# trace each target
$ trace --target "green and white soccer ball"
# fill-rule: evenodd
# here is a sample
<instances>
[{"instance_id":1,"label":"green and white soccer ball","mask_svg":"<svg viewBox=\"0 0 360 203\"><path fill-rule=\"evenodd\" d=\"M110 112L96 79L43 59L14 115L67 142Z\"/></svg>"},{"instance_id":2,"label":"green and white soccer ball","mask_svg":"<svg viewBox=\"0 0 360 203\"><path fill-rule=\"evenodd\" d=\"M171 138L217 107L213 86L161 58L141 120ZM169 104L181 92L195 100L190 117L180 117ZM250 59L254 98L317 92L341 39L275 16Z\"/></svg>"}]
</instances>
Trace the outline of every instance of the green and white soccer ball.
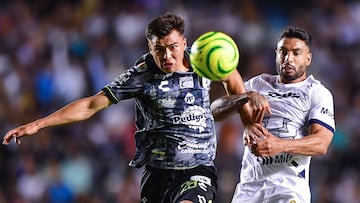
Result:
<instances>
[{"instance_id":1,"label":"green and white soccer ball","mask_svg":"<svg viewBox=\"0 0 360 203\"><path fill-rule=\"evenodd\" d=\"M237 68L239 61L240 56L238 47L234 40L228 35L222 32L217 32L213 31L211 32L207 32L198 37L194 42L191 47L190 56L190 61L194 71L199 75L207 78L214 81L220 81L224 79L228 76Z\"/></svg>"}]
</instances>

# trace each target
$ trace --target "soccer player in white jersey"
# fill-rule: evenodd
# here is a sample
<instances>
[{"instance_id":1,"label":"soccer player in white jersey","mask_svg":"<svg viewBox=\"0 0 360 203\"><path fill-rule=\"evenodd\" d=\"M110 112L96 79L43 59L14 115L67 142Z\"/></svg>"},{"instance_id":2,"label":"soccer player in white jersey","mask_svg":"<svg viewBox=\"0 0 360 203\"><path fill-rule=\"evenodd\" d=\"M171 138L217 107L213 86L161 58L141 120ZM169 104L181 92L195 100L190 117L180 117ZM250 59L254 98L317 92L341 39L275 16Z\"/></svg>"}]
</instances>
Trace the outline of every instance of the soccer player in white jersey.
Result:
<instances>
[{"instance_id":1,"label":"soccer player in white jersey","mask_svg":"<svg viewBox=\"0 0 360 203\"><path fill-rule=\"evenodd\" d=\"M256 76L244 83L248 91L256 91L267 98L271 108L271 115L258 108L259 116L263 117L262 124L256 125L260 128L266 128L265 134L254 137L254 133L245 126L244 141L246 145L243 157L240 179L233 196L232 203L311 203L311 196L309 182L309 168L311 157L326 154L333 137L335 129L333 98L332 93L311 75L307 77L307 69L311 63L312 55L310 48L311 42L311 36L307 32L300 28L289 26L282 33L276 46L276 63L278 75L263 74ZM215 109L220 115L222 110Z\"/></svg>"}]
</instances>

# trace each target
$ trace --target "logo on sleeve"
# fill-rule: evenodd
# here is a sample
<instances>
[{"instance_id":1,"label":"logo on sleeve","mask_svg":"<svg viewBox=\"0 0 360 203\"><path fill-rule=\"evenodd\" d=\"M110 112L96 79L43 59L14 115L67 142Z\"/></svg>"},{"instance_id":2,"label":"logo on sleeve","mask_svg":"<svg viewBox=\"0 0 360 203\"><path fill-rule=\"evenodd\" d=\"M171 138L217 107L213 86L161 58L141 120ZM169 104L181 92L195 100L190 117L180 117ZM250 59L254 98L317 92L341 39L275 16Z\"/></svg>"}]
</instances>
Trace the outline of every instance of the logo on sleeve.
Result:
<instances>
[{"instance_id":1,"label":"logo on sleeve","mask_svg":"<svg viewBox=\"0 0 360 203\"><path fill-rule=\"evenodd\" d=\"M115 80L120 84L118 85L123 85L125 82L129 80L131 75L134 71L135 70L131 68L126 70Z\"/></svg>"},{"instance_id":2,"label":"logo on sleeve","mask_svg":"<svg viewBox=\"0 0 360 203\"><path fill-rule=\"evenodd\" d=\"M134 65L134 69L138 72L144 72L148 69L146 64L147 63L143 62L139 64L135 66Z\"/></svg>"},{"instance_id":3,"label":"logo on sleeve","mask_svg":"<svg viewBox=\"0 0 360 203\"><path fill-rule=\"evenodd\" d=\"M334 116L328 108L322 107L320 111L321 114L324 114L332 118L334 118Z\"/></svg>"}]
</instances>

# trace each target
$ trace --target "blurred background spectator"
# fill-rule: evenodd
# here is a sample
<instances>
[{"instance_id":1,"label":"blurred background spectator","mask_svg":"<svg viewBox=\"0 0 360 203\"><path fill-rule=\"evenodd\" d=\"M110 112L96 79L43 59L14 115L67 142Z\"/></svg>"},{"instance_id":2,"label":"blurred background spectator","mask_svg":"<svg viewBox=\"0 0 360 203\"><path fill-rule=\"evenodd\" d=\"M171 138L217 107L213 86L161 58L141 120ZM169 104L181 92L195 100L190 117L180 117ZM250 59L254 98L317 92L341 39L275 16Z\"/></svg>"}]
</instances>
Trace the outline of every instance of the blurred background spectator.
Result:
<instances>
[{"instance_id":1,"label":"blurred background spectator","mask_svg":"<svg viewBox=\"0 0 360 203\"><path fill-rule=\"evenodd\" d=\"M148 50L144 34L146 23L158 15L167 11L179 13L187 20L186 35L190 44L201 34L207 31L218 30L229 34L237 41L241 54L239 70L245 79L263 72L275 73L274 52L277 38L284 27L290 24L306 28L314 38L312 72L334 93L337 130L333 142L327 155L313 158L310 180L314 203L360 203L360 159L355 156L360 153L360 133L358 129L360 116L360 1L352 0L284 1L236 0L170 0L54 0L50 1L2 0L0 4L0 132L2 136L11 128L48 114L75 99L94 94L124 70L133 64L136 59ZM26 137L19 147L14 144L0 147L0 203L132 203L139 202L139 170L128 168L128 163L134 151L134 101L129 100L103 111L86 122L52 128L40 132L37 138ZM239 176L243 146L241 135L242 128L239 117L235 116L217 124L219 145L216 163L219 169L219 194L216 202L221 203L229 202ZM213 83L212 99L221 96L225 93L219 84Z\"/></svg>"}]
</instances>

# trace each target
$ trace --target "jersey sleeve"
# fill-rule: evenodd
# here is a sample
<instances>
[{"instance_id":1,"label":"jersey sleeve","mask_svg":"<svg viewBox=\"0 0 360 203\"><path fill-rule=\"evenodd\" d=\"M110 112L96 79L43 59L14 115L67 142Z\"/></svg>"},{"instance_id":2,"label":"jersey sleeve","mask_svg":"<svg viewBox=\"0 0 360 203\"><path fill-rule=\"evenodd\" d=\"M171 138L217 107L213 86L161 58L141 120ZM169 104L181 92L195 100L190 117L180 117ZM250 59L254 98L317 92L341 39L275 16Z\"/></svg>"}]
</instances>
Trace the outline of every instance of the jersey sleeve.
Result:
<instances>
[{"instance_id":1,"label":"jersey sleeve","mask_svg":"<svg viewBox=\"0 0 360 203\"><path fill-rule=\"evenodd\" d=\"M335 133L334 105L333 102L333 96L331 92L326 88L323 85L319 84L313 90L310 96L311 107L309 115L309 125L315 123L317 123L325 127L331 131Z\"/></svg>"},{"instance_id":2,"label":"jersey sleeve","mask_svg":"<svg viewBox=\"0 0 360 203\"><path fill-rule=\"evenodd\" d=\"M122 100L133 98L140 96L142 95L144 85L146 81L146 64L144 63L140 63L126 70L113 81L102 88L102 91L104 91L107 97L115 104Z\"/></svg>"}]
</instances>

